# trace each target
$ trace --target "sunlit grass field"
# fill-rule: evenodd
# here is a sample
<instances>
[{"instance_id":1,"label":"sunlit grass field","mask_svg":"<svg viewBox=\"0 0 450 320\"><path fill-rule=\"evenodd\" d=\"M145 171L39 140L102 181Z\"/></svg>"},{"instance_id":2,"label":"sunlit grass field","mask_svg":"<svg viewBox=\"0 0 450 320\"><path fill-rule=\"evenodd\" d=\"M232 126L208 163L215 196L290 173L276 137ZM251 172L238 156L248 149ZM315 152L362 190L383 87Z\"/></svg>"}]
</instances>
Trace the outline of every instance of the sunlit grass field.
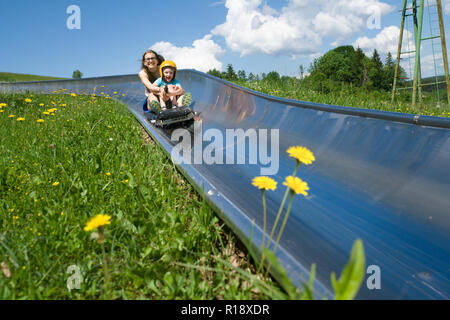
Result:
<instances>
[{"instance_id":1,"label":"sunlit grass field","mask_svg":"<svg viewBox=\"0 0 450 320\"><path fill-rule=\"evenodd\" d=\"M269 281L263 282L250 273L249 257L237 248L235 237L177 171L169 159L158 146L145 139L145 132L125 106L111 99L85 95L52 95L12 94L0 96L0 291L0 299L268 299L285 297L277 285ZM111 223L104 226L104 256L96 232L83 230L88 220L98 214L111 215ZM79 290L73 287L74 268L80 271L81 279Z\"/></svg>"},{"instance_id":2,"label":"sunlit grass field","mask_svg":"<svg viewBox=\"0 0 450 320\"><path fill-rule=\"evenodd\" d=\"M44 76L36 75L22 74L14 73L0 72L0 82L18 82L33 81L52 80L56 80L63 79L63 78Z\"/></svg>"},{"instance_id":3,"label":"sunlit grass field","mask_svg":"<svg viewBox=\"0 0 450 320\"><path fill-rule=\"evenodd\" d=\"M443 117L450 117L450 109L446 98L445 93L441 93L439 107L434 93L424 92L424 96L422 108L419 108L418 103L414 109L411 103L410 93L403 91L398 94L393 104L391 101L391 93L387 92L366 90L359 88L352 88L348 86L343 86L340 88L333 88L333 90L319 89L313 89L306 81L292 80L286 81L281 80L277 81L235 81L237 84L259 92L274 96L298 100L349 107L362 108L403 113Z\"/></svg>"}]
</instances>

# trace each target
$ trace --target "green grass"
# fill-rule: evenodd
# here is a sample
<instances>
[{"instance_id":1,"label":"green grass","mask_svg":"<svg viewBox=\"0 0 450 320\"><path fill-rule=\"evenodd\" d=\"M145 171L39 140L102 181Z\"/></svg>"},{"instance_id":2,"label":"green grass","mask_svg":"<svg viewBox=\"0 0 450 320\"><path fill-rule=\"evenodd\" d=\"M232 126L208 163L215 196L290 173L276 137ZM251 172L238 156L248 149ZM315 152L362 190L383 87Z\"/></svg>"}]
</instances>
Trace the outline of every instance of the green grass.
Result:
<instances>
[{"instance_id":1,"label":"green grass","mask_svg":"<svg viewBox=\"0 0 450 320\"><path fill-rule=\"evenodd\" d=\"M32 81L53 80L57 80L66 79L64 78L53 77L36 75L22 74L12 73L0 72L0 82L21 82Z\"/></svg>"},{"instance_id":2,"label":"green grass","mask_svg":"<svg viewBox=\"0 0 450 320\"><path fill-rule=\"evenodd\" d=\"M399 93L393 105L391 102L391 93L382 91L368 90L342 85L335 87L313 85L305 81L291 79L282 81L245 81L239 80L235 82L239 85L270 95L286 98L305 101L351 107L415 114L444 117L450 117L450 110L445 92L442 91L440 103L440 108L437 107L437 101L433 93L424 92L423 108L416 107L412 108L410 93L404 91Z\"/></svg>"},{"instance_id":3,"label":"green grass","mask_svg":"<svg viewBox=\"0 0 450 320\"><path fill-rule=\"evenodd\" d=\"M0 95L0 104L7 104L0 108L0 237L0 299L96 299L103 298L126 299L266 299L286 297L275 283L268 281L263 282L251 274L248 255L237 256L236 238L177 171L169 159L158 146L145 141L143 130L125 106L110 99L83 95L14 95ZM105 287L104 266L101 247L94 238L95 233L83 231L86 221L98 214L112 215L111 225L105 226L105 247L111 281L110 289ZM72 274L66 271L72 265L79 267L83 279L80 289L68 290L67 281Z\"/></svg>"}]
</instances>

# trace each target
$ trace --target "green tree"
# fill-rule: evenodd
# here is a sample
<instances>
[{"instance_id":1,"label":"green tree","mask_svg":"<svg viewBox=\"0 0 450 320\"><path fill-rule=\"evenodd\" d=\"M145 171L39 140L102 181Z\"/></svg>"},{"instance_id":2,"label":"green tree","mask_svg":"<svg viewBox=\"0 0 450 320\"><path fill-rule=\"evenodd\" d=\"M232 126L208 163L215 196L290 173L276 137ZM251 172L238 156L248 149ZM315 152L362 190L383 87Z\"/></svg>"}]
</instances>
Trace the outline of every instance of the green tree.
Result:
<instances>
[{"instance_id":1,"label":"green tree","mask_svg":"<svg viewBox=\"0 0 450 320\"><path fill-rule=\"evenodd\" d=\"M383 87L383 64L379 55L376 49L374 49L372 56L370 60L369 75L369 87L372 89L382 89Z\"/></svg>"},{"instance_id":2,"label":"green tree","mask_svg":"<svg viewBox=\"0 0 450 320\"><path fill-rule=\"evenodd\" d=\"M395 76L395 63L390 52L388 52L383 69L383 78L382 85L383 89L388 90L392 88L394 76Z\"/></svg>"},{"instance_id":3,"label":"green tree","mask_svg":"<svg viewBox=\"0 0 450 320\"><path fill-rule=\"evenodd\" d=\"M303 79L304 75L304 66L301 64L299 67L299 73L300 79Z\"/></svg>"},{"instance_id":4,"label":"green tree","mask_svg":"<svg viewBox=\"0 0 450 320\"><path fill-rule=\"evenodd\" d=\"M232 64L228 64L227 67L226 75L226 79L232 81L232 80L236 80L237 78L237 76L233 68Z\"/></svg>"},{"instance_id":5,"label":"green tree","mask_svg":"<svg viewBox=\"0 0 450 320\"><path fill-rule=\"evenodd\" d=\"M247 80L246 74L244 70L239 70L237 74L237 78L240 80L245 80L243 81Z\"/></svg>"},{"instance_id":6,"label":"green tree","mask_svg":"<svg viewBox=\"0 0 450 320\"><path fill-rule=\"evenodd\" d=\"M250 72L247 79L250 81L254 81L255 79L255 75L251 72Z\"/></svg>"},{"instance_id":7,"label":"green tree","mask_svg":"<svg viewBox=\"0 0 450 320\"><path fill-rule=\"evenodd\" d=\"M313 62L311 62L309 67L308 69L308 73L309 71L310 75L316 71L317 71L318 67L319 58L315 58Z\"/></svg>"},{"instance_id":8,"label":"green tree","mask_svg":"<svg viewBox=\"0 0 450 320\"><path fill-rule=\"evenodd\" d=\"M351 82L353 77L352 70L352 59L354 54L354 48L351 46L341 46L330 51L321 57L317 59L313 63L310 68L311 76L315 73L321 73L325 75L327 79L335 81L340 81Z\"/></svg>"},{"instance_id":9,"label":"green tree","mask_svg":"<svg viewBox=\"0 0 450 320\"><path fill-rule=\"evenodd\" d=\"M75 79L81 79L83 75L83 73L81 71L77 69L78 70L73 71L72 78Z\"/></svg>"},{"instance_id":10,"label":"green tree","mask_svg":"<svg viewBox=\"0 0 450 320\"><path fill-rule=\"evenodd\" d=\"M221 78L222 75L220 71L214 68L214 69L209 70L207 73L208 74L209 74L216 77Z\"/></svg>"},{"instance_id":11,"label":"green tree","mask_svg":"<svg viewBox=\"0 0 450 320\"><path fill-rule=\"evenodd\" d=\"M358 47L354 54L352 58L351 65L352 83L356 86L364 86L367 79L367 70L366 70L364 61L366 57L362 50Z\"/></svg>"},{"instance_id":12,"label":"green tree","mask_svg":"<svg viewBox=\"0 0 450 320\"><path fill-rule=\"evenodd\" d=\"M270 81L271 82L278 81L280 80L280 76L277 71L272 71L268 73L264 78L264 80Z\"/></svg>"}]
</instances>

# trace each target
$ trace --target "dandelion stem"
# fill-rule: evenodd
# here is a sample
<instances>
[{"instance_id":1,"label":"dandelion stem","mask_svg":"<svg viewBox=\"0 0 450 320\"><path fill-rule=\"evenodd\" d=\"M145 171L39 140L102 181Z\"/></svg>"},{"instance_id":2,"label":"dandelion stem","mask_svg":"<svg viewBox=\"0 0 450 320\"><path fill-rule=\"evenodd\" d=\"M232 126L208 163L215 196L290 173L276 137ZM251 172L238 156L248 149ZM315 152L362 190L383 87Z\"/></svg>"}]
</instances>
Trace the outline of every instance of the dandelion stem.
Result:
<instances>
[{"instance_id":1,"label":"dandelion stem","mask_svg":"<svg viewBox=\"0 0 450 320\"><path fill-rule=\"evenodd\" d=\"M289 216L292 204L293 197L294 193L292 190L290 193L290 197L288 206L286 214L282 224L281 228L279 232L273 252L275 253L276 250L280 240L281 236L282 235L287 221Z\"/></svg>"},{"instance_id":2,"label":"dandelion stem","mask_svg":"<svg viewBox=\"0 0 450 320\"><path fill-rule=\"evenodd\" d=\"M289 187L287 187L286 191L283 198L282 202L278 211L277 214L276 218L266 245L267 249L269 247L275 231L280 217L287 197L289 193ZM293 173L292 176L295 177L297 171L300 163L297 159L295 168ZM262 255L260 268L262 265L263 267L264 259L264 255ZM291 201L292 199L291 197L289 206L291 205ZM267 278L268 272L268 271L267 271L266 276ZM291 208L289 207L288 211ZM275 254L275 249L274 252ZM270 264L269 267L270 269Z\"/></svg>"},{"instance_id":3,"label":"dandelion stem","mask_svg":"<svg viewBox=\"0 0 450 320\"><path fill-rule=\"evenodd\" d=\"M292 175L294 178L296 175L296 173L300 163L297 159L296 164L296 166Z\"/></svg>"},{"instance_id":4,"label":"dandelion stem","mask_svg":"<svg viewBox=\"0 0 450 320\"><path fill-rule=\"evenodd\" d=\"M286 192L283 199L280 207L274 224L267 242L266 245L267 249L269 246L271 241L279 219L281 214L282 209L284 206L285 201L288 194L289 188L287 188ZM258 273L260 270L260 269L262 270L264 263L264 258L265 258L264 254L262 254L260 266L258 269Z\"/></svg>"},{"instance_id":5,"label":"dandelion stem","mask_svg":"<svg viewBox=\"0 0 450 320\"><path fill-rule=\"evenodd\" d=\"M275 253L282 235L284 231L285 226L289 216L292 204L294 193L292 190L290 193L289 203L288 206L282 225L278 234L274 249L273 250L274 255ZM266 274L265 276L267 277L270 271L271 265L270 263L267 269Z\"/></svg>"},{"instance_id":6,"label":"dandelion stem","mask_svg":"<svg viewBox=\"0 0 450 320\"><path fill-rule=\"evenodd\" d=\"M269 238L267 242L267 247L269 247L271 241L276 228L278 223L278 221L281 215L282 209L284 206L287 196L289 192L289 188L287 188L281 204L279 210L277 214L276 219L271 231Z\"/></svg>"},{"instance_id":7,"label":"dandelion stem","mask_svg":"<svg viewBox=\"0 0 450 320\"><path fill-rule=\"evenodd\" d=\"M265 190L262 190L263 211L263 236L261 246L261 250L262 254L261 258L261 262L258 268L257 273L261 273L259 272L262 271L264 259L265 259L264 253L263 249L265 245L266 224L266 207L265 194Z\"/></svg>"},{"instance_id":8,"label":"dandelion stem","mask_svg":"<svg viewBox=\"0 0 450 320\"><path fill-rule=\"evenodd\" d=\"M110 292L110 279L109 274L108 267L105 250L103 240L101 242L101 243L103 259L104 269L106 284L106 291L105 295L108 299L109 298L111 297ZM99 227L99 239L103 239L104 239L103 231L101 227Z\"/></svg>"},{"instance_id":9,"label":"dandelion stem","mask_svg":"<svg viewBox=\"0 0 450 320\"><path fill-rule=\"evenodd\" d=\"M261 250L264 246L265 241L266 227L266 207L265 194L265 190L262 190L262 194L263 210L263 237L261 246Z\"/></svg>"},{"instance_id":10,"label":"dandelion stem","mask_svg":"<svg viewBox=\"0 0 450 320\"><path fill-rule=\"evenodd\" d=\"M267 247L269 247L271 241L280 217L283 208L290 189L289 190L289 186L286 190L286 191L279 209L277 213L276 219L271 231L271 233L267 243ZM296 166L292 175L294 178L295 176L300 163L297 159L296 164Z\"/></svg>"}]
</instances>

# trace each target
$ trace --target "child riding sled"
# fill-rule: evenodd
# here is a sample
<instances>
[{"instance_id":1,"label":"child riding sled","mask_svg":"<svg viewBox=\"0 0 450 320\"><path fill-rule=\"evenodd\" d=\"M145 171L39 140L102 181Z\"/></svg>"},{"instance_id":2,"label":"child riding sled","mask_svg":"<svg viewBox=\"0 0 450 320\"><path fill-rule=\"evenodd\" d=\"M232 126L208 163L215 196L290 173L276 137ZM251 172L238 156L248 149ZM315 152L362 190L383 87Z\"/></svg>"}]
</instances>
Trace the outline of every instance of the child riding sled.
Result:
<instances>
[{"instance_id":1,"label":"child riding sled","mask_svg":"<svg viewBox=\"0 0 450 320\"><path fill-rule=\"evenodd\" d=\"M173 61L167 60L160 65L160 77L153 84L159 87L163 87L166 94L164 95L159 95L159 101L153 99L150 103L150 106L154 113L158 113L165 110L169 108L175 108L179 106L188 107L192 103L192 98L190 93L186 93L182 87L180 82L176 79L177 69L176 65Z\"/></svg>"}]
</instances>

